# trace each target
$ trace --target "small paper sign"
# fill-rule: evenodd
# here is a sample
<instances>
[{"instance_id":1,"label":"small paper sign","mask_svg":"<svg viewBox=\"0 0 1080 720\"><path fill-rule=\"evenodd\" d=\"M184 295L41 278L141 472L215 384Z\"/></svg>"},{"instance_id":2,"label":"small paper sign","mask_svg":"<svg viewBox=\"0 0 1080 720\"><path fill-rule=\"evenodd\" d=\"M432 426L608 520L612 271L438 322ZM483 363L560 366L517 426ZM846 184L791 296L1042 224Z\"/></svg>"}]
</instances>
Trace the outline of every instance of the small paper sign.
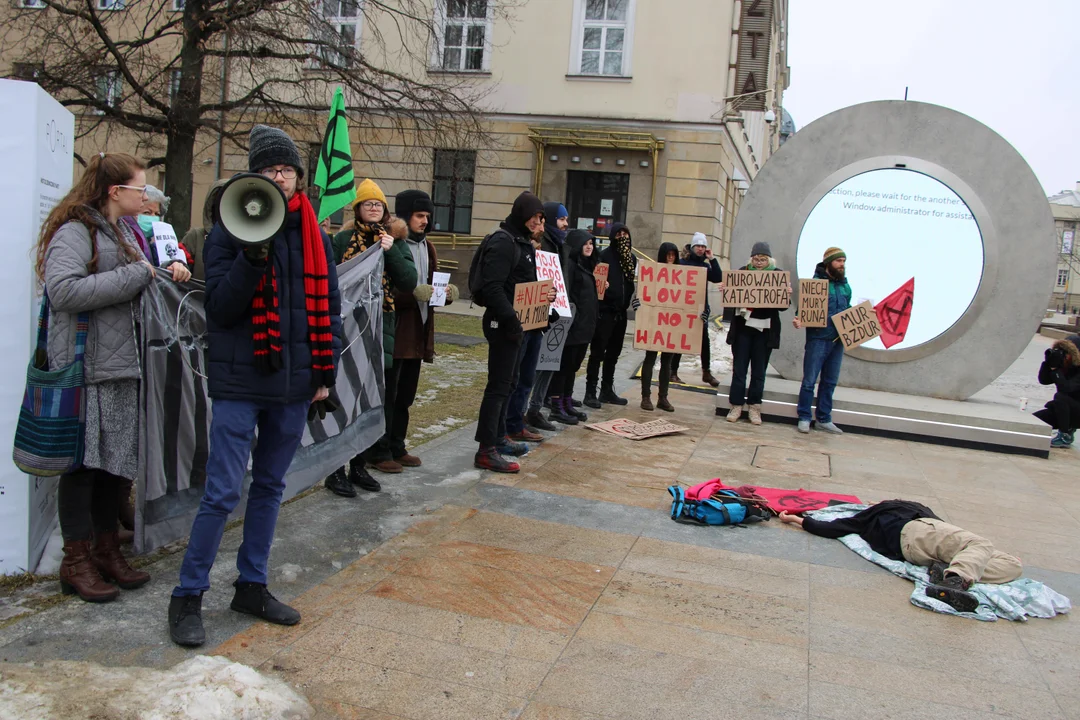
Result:
<instances>
[{"instance_id":1,"label":"small paper sign","mask_svg":"<svg viewBox=\"0 0 1080 720\"><path fill-rule=\"evenodd\" d=\"M592 228L594 223L594 219L582 217L583 218L578 218L577 229L588 230Z\"/></svg>"},{"instance_id":2,"label":"small paper sign","mask_svg":"<svg viewBox=\"0 0 1080 720\"><path fill-rule=\"evenodd\" d=\"M561 367L561 361L569 331L573 323L573 319L559 316L548 328L544 333L540 346L540 352L536 370L559 371Z\"/></svg>"},{"instance_id":3,"label":"small paper sign","mask_svg":"<svg viewBox=\"0 0 1080 720\"><path fill-rule=\"evenodd\" d=\"M522 326L523 331L527 331L547 327L550 304L546 298L552 286L550 279L536 282L515 284L514 293L514 309Z\"/></svg>"},{"instance_id":4,"label":"small paper sign","mask_svg":"<svg viewBox=\"0 0 1080 720\"><path fill-rule=\"evenodd\" d=\"M737 307L757 309L774 308L785 309L790 306L790 274L786 271L731 270L724 274L723 306L728 307Z\"/></svg>"},{"instance_id":5,"label":"small paper sign","mask_svg":"<svg viewBox=\"0 0 1080 720\"><path fill-rule=\"evenodd\" d=\"M554 285L557 295L553 307L560 316L567 317L572 317L572 313L561 266L559 254L537 250L536 255L536 270L538 279L551 281Z\"/></svg>"},{"instance_id":6,"label":"small paper sign","mask_svg":"<svg viewBox=\"0 0 1080 720\"><path fill-rule=\"evenodd\" d=\"M435 307L440 307L445 306L446 300L447 288L450 280L451 274L446 272L433 272L433 278L432 282L433 292L430 300L429 305Z\"/></svg>"},{"instance_id":7,"label":"small paper sign","mask_svg":"<svg viewBox=\"0 0 1080 720\"><path fill-rule=\"evenodd\" d=\"M601 199L600 206L600 215L605 216L609 216L613 215L613 209L614 199Z\"/></svg>"},{"instance_id":8,"label":"small paper sign","mask_svg":"<svg viewBox=\"0 0 1080 720\"><path fill-rule=\"evenodd\" d=\"M608 282L609 268L608 264L604 263L600 263L595 268L593 273L596 283L597 294L599 300L603 300Z\"/></svg>"},{"instance_id":9,"label":"small paper sign","mask_svg":"<svg viewBox=\"0 0 1080 720\"><path fill-rule=\"evenodd\" d=\"M873 306L868 302L864 302L832 317L832 321L838 332L846 350L855 348L881 335L881 328Z\"/></svg>"},{"instance_id":10,"label":"small paper sign","mask_svg":"<svg viewBox=\"0 0 1080 720\"><path fill-rule=\"evenodd\" d=\"M656 420L645 423L639 423L626 419L615 419L609 421L587 425L587 428L608 434L632 440L641 440L687 431L687 427L679 426L666 420Z\"/></svg>"},{"instance_id":11,"label":"small paper sign","mask_svg":"<svg viewBox=\"0 0 1080 720\"><path fill-rule=\"evenodd\" d=\"M179 243L174 229L170 224L162 222L153 222L152 227L153 238L156 247L159 265L163 267L176 261L186 264L186 258L184 252L179 249Z\"/></svg>"},{"instance_id":12,"label":"small paper sign","mask_svg":"<svg viewBox=\"0 0 1080 720\"><path fill-rule=\"evenodd\" d=\"M799 284L798 317L803 327L816 328L827 328L829 292L829 279L801 279Z\"/></svg>"}]
</instances>

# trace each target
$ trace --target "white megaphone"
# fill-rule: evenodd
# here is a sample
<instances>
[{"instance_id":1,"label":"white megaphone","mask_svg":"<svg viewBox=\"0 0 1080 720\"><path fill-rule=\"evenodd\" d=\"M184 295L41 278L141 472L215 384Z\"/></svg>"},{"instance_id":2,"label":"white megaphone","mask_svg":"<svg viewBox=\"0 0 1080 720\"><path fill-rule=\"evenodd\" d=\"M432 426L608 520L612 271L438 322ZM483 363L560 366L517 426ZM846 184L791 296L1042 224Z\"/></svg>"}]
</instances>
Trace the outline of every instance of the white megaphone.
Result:
<instances>
[{"instance_id":1,"label":"white megaphone","mask_svg":"<svg viewBox=\"0 0 1080 720\"><path fill-rule=\"evenodd\" d=\"M227 233L240 243L247 245L260 245L268 242L284 227L287 211L287 201L279 186L271 180L260 174L252 173L240 173L233 176L225 185L219 198L219 210L220 222Z\"/></svg>"}]
</instances>

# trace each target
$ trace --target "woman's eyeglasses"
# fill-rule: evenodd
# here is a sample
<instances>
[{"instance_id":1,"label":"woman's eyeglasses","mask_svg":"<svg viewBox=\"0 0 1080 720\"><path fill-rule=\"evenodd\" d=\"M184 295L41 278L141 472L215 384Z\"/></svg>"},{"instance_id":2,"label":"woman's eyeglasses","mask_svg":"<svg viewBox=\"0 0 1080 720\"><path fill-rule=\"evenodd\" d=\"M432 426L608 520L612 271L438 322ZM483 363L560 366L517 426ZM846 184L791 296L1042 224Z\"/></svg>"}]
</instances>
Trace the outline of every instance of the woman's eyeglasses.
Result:
<instances>
[{"instance_id":1,"label":"woman's eyeglasses","mask_svg":"<svg viewBox=\"0 0 1080 720\"><path fill-rule=\"evenodd\" d=\"M123 185L124 184L115 186L120 188L136 190L141 194L143 198L147 198L147 186L143 186Z\"/></svg>"},{"instance_id":2,"label":"woman's eyeglasses","mask_svg":"<svg viewBox=\"0 0 1080 720\"><path fill-rule=\"evenodd\" d=\"M289 166L280 169L272 168L262 169L261 174L269 179L273 180L280 173L283 179L294 179L297 175L296 168Z\"/></svg>"},{"instance_id":3,"label":"woman's eyeglasses","mask_svg":"<svg viewBox=\"0 0 1080 720\"><path fill-rule=\"evenodd\" d=\"M361 204L361 208L367 210L371 210L382 209L383 205L380 201L366 201Z\"/></svg>"}]
</instances>

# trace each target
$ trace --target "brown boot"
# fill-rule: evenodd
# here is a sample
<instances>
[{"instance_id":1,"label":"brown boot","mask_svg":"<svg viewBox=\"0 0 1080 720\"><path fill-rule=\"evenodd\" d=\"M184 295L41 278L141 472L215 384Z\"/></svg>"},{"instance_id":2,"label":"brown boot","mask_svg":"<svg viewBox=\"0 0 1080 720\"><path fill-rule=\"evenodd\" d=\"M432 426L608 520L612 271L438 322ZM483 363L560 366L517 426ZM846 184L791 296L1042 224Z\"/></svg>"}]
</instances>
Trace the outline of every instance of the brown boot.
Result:
<instances>
[{"instance_id":1,"label":"brown boot","mask_svg":"<svg viewBox=\"0 0 1080 720\"><path fill-rule=\"evenodd\" d=\"M643 396L641 401L640 406L642 410L651 411L655 409L650 397L649 395Z\"/></svg>"},{"instance_id":2,"label":"brown boot","mask_svg":"<svg viewBox=\"0 0 1080 720\"><path fill-rule=\"evenodd\" d=\"M66 595L77 594L85 601L99 603L113 601L119 594L119 588L105 582L91 559L90 540L65 542L64 556L59 573L62 592Z\"/></svg>"},{"instance_id":3,"label":"brown boot","mask_svg":"<svg viewBox=\"0 0 1080 720\"><path fill-rule=\"evenodd\" d=\"M717 387L720 385L720 381L715 378L710 371L705 371L703 374L703 382L713 387Z\"/></svg>"},{"instance_id":4,"label":"brown boot","mask_svg":"<svg viewBox=\"0 0 1080 720\"><path fill-rule=\"evenodd\" d=\"M120 551L120 540L117 531L98 533L92 553L92 560L102 577L113 580L121 588L127 590L135 589L144 585L150 580L150 574L131 568L126 559Z\"/></svg>"},{"instance_id":5,"label":"brown boot","mask_svg":"<svg viewBox=\"0 0 1080 720\"><path fill-rule=\"evenodd\" d=\"M657 403L656 407L661 410L667 412L674 412L675 408L669 403L667 396L660 396Z\"/></svg>"}]
</instances>

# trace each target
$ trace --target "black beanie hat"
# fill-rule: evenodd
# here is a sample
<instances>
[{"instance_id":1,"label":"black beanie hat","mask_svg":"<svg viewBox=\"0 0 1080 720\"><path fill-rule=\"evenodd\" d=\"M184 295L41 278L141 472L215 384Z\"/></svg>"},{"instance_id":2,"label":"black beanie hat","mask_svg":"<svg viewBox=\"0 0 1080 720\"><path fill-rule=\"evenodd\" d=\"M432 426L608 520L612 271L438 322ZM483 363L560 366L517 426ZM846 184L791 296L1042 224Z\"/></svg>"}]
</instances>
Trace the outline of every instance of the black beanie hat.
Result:
<instances>
[{"instance_id":1,"label":"black beanie hat","mask_svg":"<svg viewBox=\"0 0 1080 720\"><path fill-rule=\"evenodd\" d=\"M516 199L513 205L510 215L507 219L507 223L527 236L528 232L526 226L526 222L537 214L543 214L544 210L543 202L535 195L528 191L524 191Z\"/></svg>"},{"instance_id":2,"label":"black beanie hat","mask_svg":"<svg viewBox=\"0 0 1080 720\"><path fill-rule=\"evenodd\" d=\"M398 193L395 198L395 215L403 220L408 221L414 213L421 212L427 212L434 215L434 206L430 197L426 192L416 189L410 189Z\"/></svg>"},{"instance_id":3,"label":"black beanie hat","mask_svg":"<svg viewBox=\"0 0 1080 720\"><path fill-rule=\"evenodd\" d=\"M249 172L257 173L266 168L278 165L288 165L294 167L297 171L298 176L302 179L304 174L303 164L296 146L288 134L281 130L263 125L256 125L250 130L249 143Z\"/></svg>"}]
</instances>

